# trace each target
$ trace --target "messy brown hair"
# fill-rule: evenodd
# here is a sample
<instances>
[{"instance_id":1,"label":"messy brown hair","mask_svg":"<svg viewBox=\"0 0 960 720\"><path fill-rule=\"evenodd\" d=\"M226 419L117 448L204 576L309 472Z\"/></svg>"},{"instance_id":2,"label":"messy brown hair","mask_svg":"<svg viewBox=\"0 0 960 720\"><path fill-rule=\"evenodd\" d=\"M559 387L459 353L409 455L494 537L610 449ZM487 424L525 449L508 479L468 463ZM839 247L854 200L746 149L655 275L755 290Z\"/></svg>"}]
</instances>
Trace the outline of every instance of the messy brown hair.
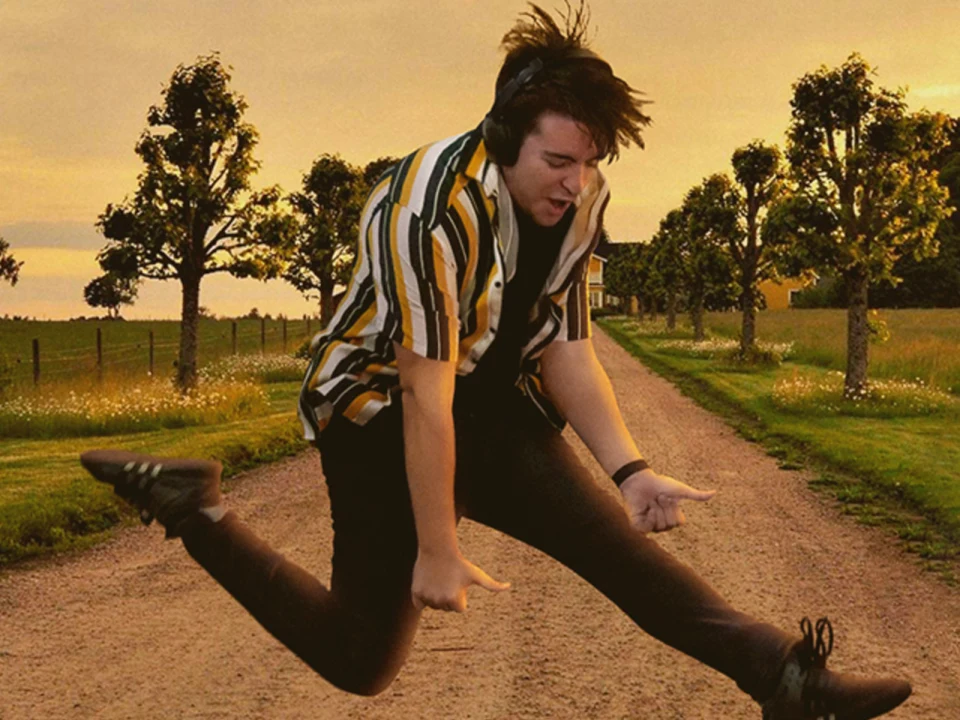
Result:
<instances>
[{"instance_id":1,"label":"messy brown hair","mask_svg":"<svg viewBox=\"0 0 960 720\"><path fill-rule=\"evenodd\" d=\"M498 92L537 57L544 63L544 68L502 108L496 119L506 130L506 147L491 148L495 155L515 162L521 142L535 127L539 116L547 110L567 115L587 128L602 157L612 162L619 157L620 148L632 143L644 148L641 130L652 121L641 109L650 101L639 99L642 94L614 75L610 65L597 56L582 57L584 51L589 51L587 36L590 14L585 0L575 9L565 0L566 11L561 18L563 29L545 10L530 2L530 10L522 13L513 28L504 35L501 46L507 53L497 77L496 88Z\"/></svg>"}]
</instances>

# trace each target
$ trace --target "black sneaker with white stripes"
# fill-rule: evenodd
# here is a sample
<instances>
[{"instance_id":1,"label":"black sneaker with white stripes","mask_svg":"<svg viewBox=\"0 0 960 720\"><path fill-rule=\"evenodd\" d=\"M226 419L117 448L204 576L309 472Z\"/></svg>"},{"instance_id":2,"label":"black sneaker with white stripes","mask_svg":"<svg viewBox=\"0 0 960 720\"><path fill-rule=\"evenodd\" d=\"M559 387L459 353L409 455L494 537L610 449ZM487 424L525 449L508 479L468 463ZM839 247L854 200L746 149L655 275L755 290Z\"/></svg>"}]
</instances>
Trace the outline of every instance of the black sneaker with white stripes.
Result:
<instances>
[{"instance_id":1,"label":"black sneaker with white stripes","mask_svg":"<svg viewBox=\"0 0 960 720\"><path fill-rule=\"evenodd\" d=\"M862 678L826 670L826 660L833 648L833 630L828 618L818 619L815 638L813 625L807 617L800 622L803 638L794 648L783 669L779 685L773 697L762 704L764 720L868 720L889 712L905 701L911 692L910 684L902 680L890 678Z\"/></svg>"},{"instance_id":2,"label":"black sneaker with white stripes","mask_svg":"<svg viewBox=\"0 0 960 720\"><path fill-rule=\"evenodd\" d=\"M80 455L81 464L98 480L112 485L116 493L140 510L141 521L148 526L155 518L166 528L166 538L178 537L181 524L202 509L210 515L222 514L219 486L222 467L218 462L204 460L156 457L119 450L93 450Z\"/></svg>"}]
</instances>

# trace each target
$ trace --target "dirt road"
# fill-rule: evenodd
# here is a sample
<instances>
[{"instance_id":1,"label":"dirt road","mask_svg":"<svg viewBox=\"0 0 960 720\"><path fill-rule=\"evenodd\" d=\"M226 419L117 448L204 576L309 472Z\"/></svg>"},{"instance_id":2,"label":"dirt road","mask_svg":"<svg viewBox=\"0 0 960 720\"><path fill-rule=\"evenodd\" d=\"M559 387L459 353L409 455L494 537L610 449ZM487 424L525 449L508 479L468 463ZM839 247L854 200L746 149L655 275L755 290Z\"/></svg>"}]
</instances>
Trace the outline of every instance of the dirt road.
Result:
<instances>
[{"instance_id":1,"label":"dirt road","mask_svg":"<svg viewBox=\"0 0 960 720\"><path fill-rule=\"evenodd\" d=\"M163 542L160 528L132 529L90 552L22 568L0 577L0 718L322 718L326 719L525 718L759 719L759 709L727 679L645 636L590 586L546 557L486 528L465 522L459 531L465 555L495 576L513 581L512 591L494 596L475 590L466 615L427 613L407 666L389 690L374 699L358 698L336 691L276 642L189 559L178 542ZM779 470L773 460L628 356L600 331L595 341L641 449L654 467L698 487L721 490L710 503L687 505L688 525L657 538L743 610L792 630L803 615L831 617L837 634L831 666L846 671L903 675L914 683L914 696L890 718L960 719L960 594L921 572L887 535L857 525L806 488L805 474ZM249 473L229 495L229 502L264 538L321 577L328 578L331 540L327 497L316 452ZM598 481L610 484L591 461Z\"/></svg>"}]
</instances>

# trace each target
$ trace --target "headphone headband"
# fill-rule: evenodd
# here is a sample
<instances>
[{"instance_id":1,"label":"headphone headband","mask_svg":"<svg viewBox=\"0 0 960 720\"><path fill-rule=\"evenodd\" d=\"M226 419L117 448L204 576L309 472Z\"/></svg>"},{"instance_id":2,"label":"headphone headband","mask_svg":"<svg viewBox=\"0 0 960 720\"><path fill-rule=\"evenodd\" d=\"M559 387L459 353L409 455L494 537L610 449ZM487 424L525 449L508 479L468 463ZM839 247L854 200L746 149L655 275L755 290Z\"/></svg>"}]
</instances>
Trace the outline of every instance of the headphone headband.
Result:
<instances>
[{"instance_id":1,"label":"headphone headband","mask_svg":"<svg viewBox=\"0 0 960 720\"><path fill-rule=\"evenodd\" d=\"M535 77L545 68L551 68L572 61L590 60L601 63L612 73L609 64L593 52L583 48L568 49L562 56L545 61L542 57L537 56L500 88L497 92L493 106L481 122L478 128L483 139L498 163L511 166L516 160L517 142L507 125L501 122L500 116L505 106L519 93L532 82Z\"/></svg>"},{"instance_id":2,"label":"headphone headband","mask_svg":"<svg viewBox=\"0 0 960 720\"><path fill-rule=\"evenodd\" d=\"M591 60L598 61L607 65L605 61L593 52L584 48L573 48L563 56L547 63L540 57L536 57L518 73L507 82L497 93L493 106L488 114L490 116L496 116L511 99L521 90L532 81L535 76L547 66L552 67L574 60Z\"/></svg>"}]
</instances>

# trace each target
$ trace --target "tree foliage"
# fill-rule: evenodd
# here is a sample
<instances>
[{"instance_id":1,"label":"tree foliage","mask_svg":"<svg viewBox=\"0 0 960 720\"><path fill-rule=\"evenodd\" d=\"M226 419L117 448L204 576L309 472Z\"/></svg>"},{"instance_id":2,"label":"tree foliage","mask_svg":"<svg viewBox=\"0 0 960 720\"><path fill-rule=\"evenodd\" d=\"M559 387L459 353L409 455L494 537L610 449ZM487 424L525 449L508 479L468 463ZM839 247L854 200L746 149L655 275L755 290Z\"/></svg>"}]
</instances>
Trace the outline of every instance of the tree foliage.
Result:
<instances>
[{"instance_id":1,"label":"tree foliage","mask_svg":"<svg viewBox=\"0 0 960 720\"><path fill-rule=\"evenodd\" d=\"M120 305L129 305L133 303L138 293L139 280L134 277L123 277L114 273L106 273L96 278L86 285L83 292L86 303L92 307L104 307L112 318L120 318Z\"/></svg>"},{"instance_id":2,"label":"tree foliage","mask_svg":"<svg viewBox=\"0 0 960 720\"><path fill-rule=\"evenodd\" d=\"M684 261L684 255L688 238L687 225L687 218L680 209L673 209L661 221L651 243L651 258L652 270L657 276L662 287L666 303L667 327L670 331L675 328L676 316L680 299L686 297L688 285L688 278Z\"/></svg>"},{"instance_id":3,"label":"tree foliage","mask_svg":"<svg viewBox=\"0 0 960 720\"><path fill-rule=\"evenodd\" d=\"M398 161L394 157L381 157L359 169L336 155L324 154L316 160L308 173L303 176L301 191L289 195L286 199L293 209L294 231L289 262L282 276L302 293L319 298L322 324L327 324L333 315L334 288L347 283L354 262L360 216L366 197L385 170Z\"/></svg>"},{"instance_id":4,"label":"tree foliage","mask_svg":"<svg viewBox=\"0 0 960 720\"><path fill-rule=\"evenodd\" d=\"M194 64L178 66L163 91L161 103L148 109L148 126L134 148L144 164L135 196L118 205L108 205L97 225L109 243L98 256L104 271L123 277L180 280L183 293L178 381L183 390L196 384L199 295L201 278L214 272L263 279L279 275L291 232L291 220L277 208L281 190L275 187L256 192L250 191L250 179L260 166L252 154L259 137L254 127L242 120L247 105L243 97L229 89L230 75L216 54L198 58Z\"/></svg>"},{"instance_id":5,"label":"tree foliage","mask_svg":"<svg viewBox=\"0 0 960 720\"><path fill-rule=\"evenodd\" d=\"M11 286L15 286L19 279L19 272L24 263L16 260L10 251L10 247L7 241L0 237L0 281L10 282Z\"/></svg>"},{"instance_id":6,"label":"tree foliage","mask_svg":"<svg viewBox=\"0 0 960 720\"><path fill-rule=\"evenodd\" d=\"M737 296L733 280L734 272L729 249L731 243L736 242L741 230L738 223L739 196L730 178L723 174L713 174L686 194L681 210L686 236L681 247L681 266L689 296L689 305L695 340L704 340L703 314L706 308L728 305Z\"/></svg>"},{"instance_id":7,"label":"tree foliage","mask_svg":"<svg viewBox=\"0 0 960 720\"><path fill-rule=\"evenodd\" d=\"M795 270L835 272L849 288L846 394L858 394L867 382L867 290L871 281L900 282L893 269L897 260L909 252L917 260L937 254L936 228L948 214L947 191L938 183L934 159L947 146L948 117L927 112L907 113L903 90L892 91L873 86L874 70L855 52L839 68L822 67L795 82L787 149L792 189L771 213L766 232L770 238L787 236L793 243L789 266Z\"/></svg>"},{"instance_id":8,"label":"tree foliage","mask_svg":"<svg viewBox=\"0 0 960 720\"><path fill-rule=\"evenodd\" d=\"M742 358L748 356L756 338L756 311L763 299L758 284L764 280L777 277L777 263L783 257L784 245L777 237L768 236L764 242L760 231L771 205L776 201L782 190L781 154L778 148L756 140L734 151L731 161L738 189L736 196L738 205L737 216L739 231L730 236L729 249L737 271L738 299L742 317L740 353Z\"/></svg>"}]
</instances>

